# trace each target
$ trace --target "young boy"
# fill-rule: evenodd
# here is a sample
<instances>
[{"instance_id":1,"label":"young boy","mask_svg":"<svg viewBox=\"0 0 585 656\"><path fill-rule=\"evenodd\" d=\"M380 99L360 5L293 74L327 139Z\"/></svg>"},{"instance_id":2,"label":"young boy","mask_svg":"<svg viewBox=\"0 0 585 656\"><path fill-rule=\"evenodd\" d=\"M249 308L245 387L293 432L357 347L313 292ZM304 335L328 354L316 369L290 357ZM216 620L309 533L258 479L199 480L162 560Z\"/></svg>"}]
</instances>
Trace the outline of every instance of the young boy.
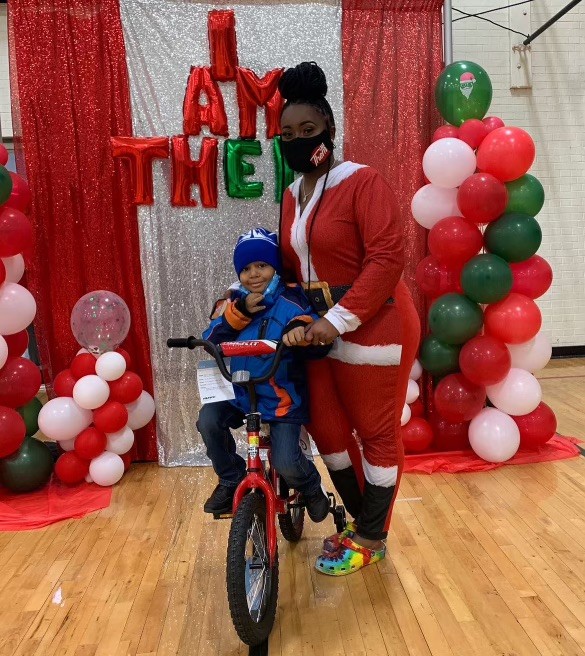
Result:
<instances>
[{"instance_id":1,"label":"young boy","mask_svg":"<svg viewBox=\"0 0 585 656\"><path fill-rule=\"evenodd\" d=\"M279 276L280 264L277 235L259 227L239 237L234 252L234 265L241 284L239 290L233 292L221 316L213 319L203 337L217 344L228 341L243 341L260 339L283 340L287 346L304 343L305 327L317 319L300 287L285 287ZM328 514L329 502L321 487L320 476L314 464L304 456L299 443L301 425L308 422L308 400L303 361L306 351L302 348L285 349L275 376L268 382L257 385L258 408L264 422L270 425L272 462L289 486L302 493L309 517L316 522L324 520ZM235 400L203 405L196 425L207 448L207 454L219 479L219 484L204 505L205 513L231 513L234 492L246 473L246 462L236 452L236 445L230 429L240 428L250 407L247 389L234 384ZM247 369L253 378L260 376L270 368L273 356L232 358L231 370ZM319 356L325 355L327 350L319 349Z\"/></svg>"}]
</instances>

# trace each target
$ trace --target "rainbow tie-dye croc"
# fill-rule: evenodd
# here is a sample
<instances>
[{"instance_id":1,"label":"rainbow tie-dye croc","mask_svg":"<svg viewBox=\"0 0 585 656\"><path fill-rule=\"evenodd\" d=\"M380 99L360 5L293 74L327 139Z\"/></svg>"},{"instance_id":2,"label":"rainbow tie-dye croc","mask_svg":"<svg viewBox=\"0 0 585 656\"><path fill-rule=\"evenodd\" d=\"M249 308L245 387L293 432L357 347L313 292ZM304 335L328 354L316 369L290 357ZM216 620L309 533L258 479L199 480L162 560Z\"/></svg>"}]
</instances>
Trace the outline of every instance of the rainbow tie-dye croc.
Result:
<instances>
[{"instance_id":1,"label":"rainbow tie-dye croc","mask_svg":"<svg viewBox=\"0 0 585 656\"><path fill-rule=\"evenodd\" d=\"M340 547L341 541L347 537L352 539L357 529L356 524L352 522L347 522L345 528L342 532L334 534L324 539L323 544L323 555L327 555L336 552Z\"/></svg>"},{"instance_id":2,"label":"rainbow tie-dye croc","mask_svg":"<svg viewBox=\"0 0 585 656\"><path fill-rule=\"evenodd\" d=\"M345 537L341 541L338 551L334 553L324 554L317 558L315 567L319 571L324 574L331 576L342 576L350 574L366 566L379 561L385 557L386 553L386 546L379 550L370 550L356 543L350 537Z\"/></svg>"}]
</instances>

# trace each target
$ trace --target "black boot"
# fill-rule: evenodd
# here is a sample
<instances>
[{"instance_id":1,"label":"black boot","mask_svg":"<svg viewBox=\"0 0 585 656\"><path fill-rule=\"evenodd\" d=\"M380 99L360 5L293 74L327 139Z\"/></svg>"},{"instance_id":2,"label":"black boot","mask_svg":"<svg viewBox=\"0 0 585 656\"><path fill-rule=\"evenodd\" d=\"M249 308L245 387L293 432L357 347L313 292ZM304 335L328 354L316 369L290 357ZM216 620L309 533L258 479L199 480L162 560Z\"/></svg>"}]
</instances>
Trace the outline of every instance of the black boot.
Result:
<instances>
[{"instance_id":1,"label":"black boot","mask_svg":"<svg viewBox=\"0 0 585 656\"><path fill-rule=\"evenodd\" d=\"M365 481L362 510L358 523L357 532L361 537L372 540L382 540L387 537L387 533L384 529L390 506L393 500L395 492L395 486L387 487L378 486Z\"/></svg>"},{"instance_id":2,"label":"black boot","mask_svg":"<svg viewBox=\"0 0 585 656\"><path fill-rule=\"evenodd\" d=\"M360 514L362 506L362 495L353 465L349 467L341 470L328 470L331 479L337 492L341 498L341 500L346 510L352 517L357 518Z\"/></svg>"},{"instance_id":3,"label":"black boot","mask_svg":"<svg viewBox=\"0 0 585 656\"><path fill-rule=\"evenodd\" d=\"M330 506L329 499L325 494L321 488L314 494L310 495L303 494L302 499L305 505L308 514L311 520L316 523L322 522L328 515Z\"/></svg>"},{"instance_id":4,"label":"black boot","mask_svg":"<svg viewBox=\"0 0 585 656\"><path fill-rule=\"evenodd\" d=\"M233 500L236 490L236 486L232 487L220 484L218 484L204 505L204 512L212 514L232 514L232 509Z\"/></svg>"}]
</instances>

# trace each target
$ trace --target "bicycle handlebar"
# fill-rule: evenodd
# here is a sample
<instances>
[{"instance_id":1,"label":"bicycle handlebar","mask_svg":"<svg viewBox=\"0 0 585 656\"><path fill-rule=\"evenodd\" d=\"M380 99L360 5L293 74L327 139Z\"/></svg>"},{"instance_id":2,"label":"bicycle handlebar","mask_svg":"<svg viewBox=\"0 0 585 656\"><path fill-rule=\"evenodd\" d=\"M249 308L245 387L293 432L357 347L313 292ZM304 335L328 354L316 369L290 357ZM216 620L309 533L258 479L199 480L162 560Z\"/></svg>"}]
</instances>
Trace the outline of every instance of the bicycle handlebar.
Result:
<instances>
[{"instance_id":1,"label":"bicycle handlebar","mask_svg":"<svg viewBox=\"0 0 585 656\"><path fill-rule=\"evenodd\" d=\"M168 338L167 343L168 348L185 348L194 349L201 346L207 353L213 357L217 364L223 377L230 382L232 382L232 376L225 365L224 356L221 347L208 340L198 339L192 335L186 338ZM283 342L279 342L274 354L274 358L273 363L268 373L264 376L256 378L249 378L248 384L256 384L266 382L275 375L281 360L283 350L285 346Z\"/></svg>"}]
</instances>

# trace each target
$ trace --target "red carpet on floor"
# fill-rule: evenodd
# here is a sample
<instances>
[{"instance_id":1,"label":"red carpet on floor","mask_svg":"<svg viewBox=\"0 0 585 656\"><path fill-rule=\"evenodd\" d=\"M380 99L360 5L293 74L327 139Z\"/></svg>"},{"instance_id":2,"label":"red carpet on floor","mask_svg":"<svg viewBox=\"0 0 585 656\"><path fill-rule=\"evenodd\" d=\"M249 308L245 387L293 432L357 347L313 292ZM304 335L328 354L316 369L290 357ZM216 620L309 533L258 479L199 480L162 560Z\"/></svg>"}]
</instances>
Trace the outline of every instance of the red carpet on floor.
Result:
<instances>
[{"instance_id":1,"label":"red carpet on floor","mask_svg":"<svg viewBox=\"0 0 585 656\"><path fill-rule=\"evenodd\" d=\"M437 473L457 473L476 472L492 470L503 466L529 464L567 459L579 455L580 451L576 444L581 441L573 438L556 435L538 451L518 451L514 457L503 463L489 463L478 457L472 450L437 453L438 452L407 455L405 459L404 473L421 473L426 474Z\"/></svg>"},{"instance_id":2,"label":"red carpet on floor","mask_svg":"<svg viewBox=\"0 0 585 656\"><path fill-rule=\"evenodd\" d=\"M5 488L0 488L0 531L21 531L41 528L62 520L74 518L80 518L92 512L108 507L111 501L112 488L85 483L75 486L66 486L62 484L53 477L52 481L42 489L31 493L17 494L11 493Z\"/></svg>"}]
</instances>

